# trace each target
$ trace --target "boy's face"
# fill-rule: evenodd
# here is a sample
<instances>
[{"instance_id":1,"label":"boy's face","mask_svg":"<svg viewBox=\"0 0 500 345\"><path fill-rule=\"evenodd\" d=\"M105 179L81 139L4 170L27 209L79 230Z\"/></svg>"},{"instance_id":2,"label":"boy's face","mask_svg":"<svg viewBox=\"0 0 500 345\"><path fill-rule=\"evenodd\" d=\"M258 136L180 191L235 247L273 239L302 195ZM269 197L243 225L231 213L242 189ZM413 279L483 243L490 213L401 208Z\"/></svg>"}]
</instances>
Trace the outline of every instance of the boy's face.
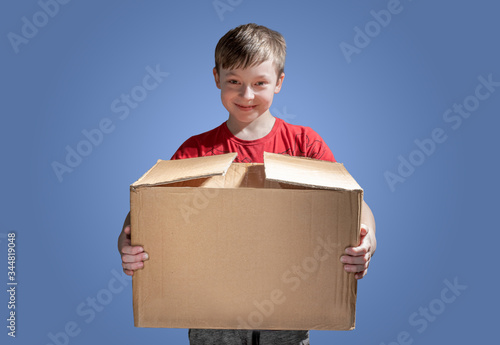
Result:
<instances>
[{"instance_id":1,"label":"boy's face","mask_svg":"<svg viewBox=\"0 0 500 345\"><path fill-rule=\"evenodd\" d=\"M284 73L278 78L273 62L270 59L258 65L244 69L240 68L231 70L220 68L220 76L214 67L213 71L217 87L221 90L221 99L224 106L229 112L230 116L234 119L244 123L249 123L269 111L271 105L275 94L279 93L284 77Z\"/></svg>"}]
</instances>

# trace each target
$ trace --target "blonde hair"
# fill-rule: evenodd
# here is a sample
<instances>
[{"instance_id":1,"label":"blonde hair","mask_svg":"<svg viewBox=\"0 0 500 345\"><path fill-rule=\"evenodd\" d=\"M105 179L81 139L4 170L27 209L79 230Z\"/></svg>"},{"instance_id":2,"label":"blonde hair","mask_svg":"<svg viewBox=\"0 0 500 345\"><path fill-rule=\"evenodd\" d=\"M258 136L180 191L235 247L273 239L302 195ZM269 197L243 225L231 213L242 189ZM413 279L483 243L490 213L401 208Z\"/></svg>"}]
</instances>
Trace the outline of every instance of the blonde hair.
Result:
<instances>
[{"instance_id":1,"label":"blonde hair","mask_svg":"<svg viewBox=\"0 0 500 345\"><path fill-rule=\"evenodd\" d=\"M229 69L245 68L256 66L271 58L277 71L278 79L284 71L284 67L286 54L286 43L284 37L278 32L257 24L251 23L239 26L227 32L219 41L215 50L215 66L216 70L220 75L220 68Z\"/></svg>"}]
</instances>

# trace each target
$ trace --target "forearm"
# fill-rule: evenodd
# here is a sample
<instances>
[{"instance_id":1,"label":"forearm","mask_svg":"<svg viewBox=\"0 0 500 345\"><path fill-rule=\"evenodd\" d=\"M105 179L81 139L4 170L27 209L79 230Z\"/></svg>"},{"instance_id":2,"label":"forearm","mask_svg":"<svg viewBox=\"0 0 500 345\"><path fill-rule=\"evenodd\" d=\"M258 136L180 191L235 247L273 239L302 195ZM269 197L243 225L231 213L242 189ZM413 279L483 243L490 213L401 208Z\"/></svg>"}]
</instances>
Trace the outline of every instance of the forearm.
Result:
<instances>
[{"instance_id":1,"label":"forearm","mask_svg":"<svg viewBox=\"0 0 500 345\"><path fill-rule=\"evenodd\" d=\"M363 202L361 212L361 223L368 227L369 231L367 236L371 236L371 251L370 249L372 256L374 252L375 252L377 244L376 239L376 226L374 216L371 210L364 200Z\"/></svg>"},{"instance_id":2,"label":"forearm","mask_svg":"<svg viewBox=\"0 0 500 345\"><path fill-rule=\"evenodd\" d=\"M129 212L126 217L123 224L121 232L118 238L118 250L120 253L121 255L123 245L124 245L127 235L124 231L125 228L130 225L130 212Z\"/></svg>"}]
</instances>

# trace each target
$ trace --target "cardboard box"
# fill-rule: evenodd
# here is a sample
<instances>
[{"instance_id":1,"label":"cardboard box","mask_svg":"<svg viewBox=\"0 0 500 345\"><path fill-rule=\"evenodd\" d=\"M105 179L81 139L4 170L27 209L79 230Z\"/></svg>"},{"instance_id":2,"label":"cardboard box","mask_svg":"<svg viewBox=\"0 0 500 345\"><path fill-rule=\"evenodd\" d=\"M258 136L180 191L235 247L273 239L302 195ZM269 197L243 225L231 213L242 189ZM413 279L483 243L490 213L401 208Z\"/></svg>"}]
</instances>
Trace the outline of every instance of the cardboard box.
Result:
<instances>
[{"instance_id":1,"label":"cardboard box","mask_svg":"<svg viewBox=\"0 0 500 345\"><path fill-rule=\"evenodd\" d=\"M133 245L143 245L150 258L133 277L133 300L135 327L297 330L348 330L354 328L357 284L353 274L346 273L339 259L345 248L359 244L360 214L363 191L341 164L276 154L265 153L264 164L233 163L236 153L172 161L160 161L131 186L131 220Z\"/></svg>"}]
</instances>

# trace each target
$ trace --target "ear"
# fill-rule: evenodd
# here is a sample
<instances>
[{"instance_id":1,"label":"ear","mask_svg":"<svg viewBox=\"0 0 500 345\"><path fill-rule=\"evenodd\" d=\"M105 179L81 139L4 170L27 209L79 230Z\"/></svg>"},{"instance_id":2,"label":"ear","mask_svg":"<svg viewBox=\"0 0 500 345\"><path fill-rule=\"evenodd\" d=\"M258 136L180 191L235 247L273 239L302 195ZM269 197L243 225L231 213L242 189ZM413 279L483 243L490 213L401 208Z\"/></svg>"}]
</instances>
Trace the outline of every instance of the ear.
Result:
<instances>
[{"instance_id":1,"label":"ear","mask_svg":"<svg viewBox=\"0 0 500 345\"><path fill-rule=\"evenodd\" d=\"M278 79L276 85L274 93L277 94L280 92L283 82L285 75L283 72Z\"/></svg>"},{"instance_id":2,"label":"ear","mask_svg":"<svg viewBox=\"0 0 500 345\"><path fill-rule=\"evenodd\" d=\"M220 82L220 77L218 73L216 68L214 66L213 71L214 78L216 85L216 87L219 89L221 89Z\"/></svg>"}]
</instances>

